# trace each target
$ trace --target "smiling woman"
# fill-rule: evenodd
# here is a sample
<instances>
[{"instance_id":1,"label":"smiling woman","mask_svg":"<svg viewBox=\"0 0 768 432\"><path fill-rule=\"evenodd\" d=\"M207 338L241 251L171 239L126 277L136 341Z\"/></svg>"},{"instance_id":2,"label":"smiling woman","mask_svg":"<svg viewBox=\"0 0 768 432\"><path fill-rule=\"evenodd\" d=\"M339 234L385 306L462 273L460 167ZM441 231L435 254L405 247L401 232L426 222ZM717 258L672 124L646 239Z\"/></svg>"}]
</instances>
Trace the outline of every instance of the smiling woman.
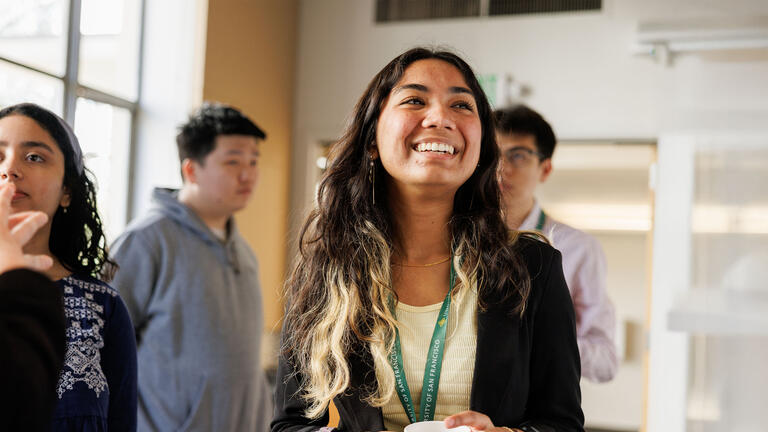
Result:
<instances>
[{"instance_id":1,"label":"smiling woman","mask_svg":"<svg viewBox=\"0 0 768 432\"><path fill-rule=\"evenodd\" d=\"M273 431L314 431L328 424L328 405L332 400L340 412L339 431L402 431L406 425L419 421L444 420L447 427L469 426L478 431L582 431L583 427L579 388L579 364L573 310L562 272L560 254L536 236L507 231L500 212L500 192L497 177L499 158L490 106L471 68L455 54L415 47L394 59L373 78L354 110L353 118L340 141L334 145L327 169L318 189L317 206L306 221L300 237L301 255L286 285L287 308L279 370Z\"/></svg>"},{"instance_id":2,"label":"smiling woman","mask_svg":"<svg viewBox=\"0 0 768 432\"><path fill-rule=\"evenodd\" d=\"M385 102L376 129L376 144L372 149L372 157L378 155L385 170L395 185L418 184L428 184L455 190L468 179L476 167L479 159L482 128L472 91L468 88L463 76L456 67L442 60L434 59L424 59L413 63L405 72Z\"/></svg>"}]
</instances>

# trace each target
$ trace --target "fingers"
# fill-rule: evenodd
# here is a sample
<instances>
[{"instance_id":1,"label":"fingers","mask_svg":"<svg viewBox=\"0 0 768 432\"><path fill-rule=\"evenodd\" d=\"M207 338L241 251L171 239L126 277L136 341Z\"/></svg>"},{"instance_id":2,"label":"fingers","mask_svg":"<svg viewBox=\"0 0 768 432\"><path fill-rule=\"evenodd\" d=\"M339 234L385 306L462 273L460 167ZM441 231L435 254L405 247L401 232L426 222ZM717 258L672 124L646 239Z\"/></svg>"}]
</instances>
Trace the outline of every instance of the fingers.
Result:
<instances>
[{"instance_id":1,"label":"fingers","mask_svg":"<svg viewBox=\"0 0 768 432\"><path fill-rule=\"evenodd\" d=\"M24 220L32 214L37 213L34 211L22 211L8 215L8 221L7 225L9 229L11 229Z\"/></svg>"},{"instance_id":2,"label":"fingers","mask_svg":"<svg viewBox=\"0 0 768 432\"><path fill-rule=\"evenodd\" d=\"M41 212L22 212L11 216L11 202L16 187L11 183L0 184L0 243L3 260L3 271L13 268L24 267L39 271L45 271L53 265L53 261L51 257L43 255L23 255L21 247L29 241L39 229L47 223L49 217Z\"/></svg>"},{"instance_id":3,"label":"fingers","mask_svg":"<svg viewBox=\"0 0 768 432\"><path fill-rule=\"evenodd\" d=\"M0 237L4 240L11 240L7 238L8 230L10 230L11 239L16 242L21 246L25 245L34 235L48 221L48 217L44 213L35 211L27 211L11 214L11 203L13 195L15 191L15 185L8 183L0 185Z\"/></svg>"},{"instance_id":4,"label":"fingers","mask_svg":"<svg viewBox=\"0 0 768 432\"><path fill-rule=\"evenodd\" d=\"M11 203L12 197L15 191L15 185L8 183L0 184L0 226L6 227L8 222L8 218L11 211Z\"/></svg>"},{"instance_id":5,"label":"fingers","mask_svg":"<svg viewBox=\"0 0 768 432\"><path fill-rule=\"evenodd\" d=\"M41 227L45 225L48 219L47 215L41 212L25 212L24 217L17 220L15 225L11 228L11 236L20 246L24 246L34 235Z\"/></svg>"},{"instance_id":6,"label":"fingers","mask_svg":"<svg viewBox=\"0 0 768 432\"><path fill-rule=\"evenodd\" d=\"M53 266L53 261L51 257L44 255L24 255L24 267L34 270L43 272Z\"/></svg>"},{"instance_id":7,"label":"fingers","mask_svg":"<svg viewBox=\"0 0 768 432\"><path fill-rule=\"evenodd\" d=\"M12 183L0 184L0 256L2 256L0 263L3 272L13 268L24 267L39 271L45 271L53 265L53 261L51 257L43 255L23 255L22 246L29 241L40 228L46 224L48 217L42 212L26 212L11 216L11 201L16 188Z\"/></svg>"},{"instance_id":8,"label":"fingers","mask_svg":"<svg viewBox=\"0 0 768 432\"><path fill-rule=\"evenodd\" d=\"M446 427L451 428L459 426L468 426L474 430L483 431L493 428L494 426L489 417L483 414L473 411L465 411L448 417L444 420Z\"/></svg>"}]
</instances>

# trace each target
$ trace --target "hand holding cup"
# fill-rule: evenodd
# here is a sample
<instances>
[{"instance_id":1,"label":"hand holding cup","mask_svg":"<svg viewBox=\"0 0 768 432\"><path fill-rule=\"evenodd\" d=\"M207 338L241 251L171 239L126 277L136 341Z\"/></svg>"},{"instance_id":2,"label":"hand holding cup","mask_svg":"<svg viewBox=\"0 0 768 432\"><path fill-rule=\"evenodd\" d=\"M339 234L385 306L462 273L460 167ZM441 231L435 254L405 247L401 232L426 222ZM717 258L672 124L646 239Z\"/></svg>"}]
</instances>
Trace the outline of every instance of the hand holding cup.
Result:
<instances>
[{"instance_id":1,"label":"hand holding cup","mask_svg":"<svg viewBox=\"0 0 768 432\"><path fill-rule=\"evenodd\" d=\"M471 432L470 428L466 426L461 426L453 428L447 428L444 421L426 421L409 424L411 425L406 426L404 432Z\"/></svg>"}]
</instances>

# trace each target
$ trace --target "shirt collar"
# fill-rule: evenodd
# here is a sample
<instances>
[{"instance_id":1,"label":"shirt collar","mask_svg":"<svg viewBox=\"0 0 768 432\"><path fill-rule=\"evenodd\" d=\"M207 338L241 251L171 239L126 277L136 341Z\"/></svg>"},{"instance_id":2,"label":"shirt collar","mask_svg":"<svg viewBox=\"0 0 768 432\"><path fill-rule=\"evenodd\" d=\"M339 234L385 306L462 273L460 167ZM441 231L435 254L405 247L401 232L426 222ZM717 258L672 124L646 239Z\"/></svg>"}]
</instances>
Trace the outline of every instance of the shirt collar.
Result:
<instances>
[{"instance_id":1,"label":"shirt collar","mask_svg":"<svg viewBox=\"0 0 768 432\"><path fill-rule=\"evenodd\" d=\"M540 205L534 197L534 204L531 210L524 220L520 227L517 229L522 230L526 230L530 231L535 230L541 211Z\"/></svg>"}]
</instances>

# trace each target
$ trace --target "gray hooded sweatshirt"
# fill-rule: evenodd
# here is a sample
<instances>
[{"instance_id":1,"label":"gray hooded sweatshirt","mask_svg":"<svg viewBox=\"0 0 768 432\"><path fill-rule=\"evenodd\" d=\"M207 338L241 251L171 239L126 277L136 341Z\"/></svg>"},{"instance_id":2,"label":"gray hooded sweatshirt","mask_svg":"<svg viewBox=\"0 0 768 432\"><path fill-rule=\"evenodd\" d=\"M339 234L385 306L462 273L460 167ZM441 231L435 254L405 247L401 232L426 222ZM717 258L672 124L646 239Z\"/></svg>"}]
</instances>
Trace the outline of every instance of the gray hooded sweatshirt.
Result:
<instances>
[{"instance_id":1,"label":"gray hooded sweatshirt","mask_svg":"<svg viewBox=\"0 0 768 432\"><path fill-rule=\"evenodd\" d=\"M120 267L112 283L124 299L135 327L138 352L138 431L268 431L272 414L272 400L260 361L260 348L263 326L262 305L256 258L235 227L234 219L229 221L227 241L220 241L194 212L177 200L177 191L156 188L153 195L153 208L147 216L132 223L112 247L112 254Z\"/></svg>"}]
</instances>

